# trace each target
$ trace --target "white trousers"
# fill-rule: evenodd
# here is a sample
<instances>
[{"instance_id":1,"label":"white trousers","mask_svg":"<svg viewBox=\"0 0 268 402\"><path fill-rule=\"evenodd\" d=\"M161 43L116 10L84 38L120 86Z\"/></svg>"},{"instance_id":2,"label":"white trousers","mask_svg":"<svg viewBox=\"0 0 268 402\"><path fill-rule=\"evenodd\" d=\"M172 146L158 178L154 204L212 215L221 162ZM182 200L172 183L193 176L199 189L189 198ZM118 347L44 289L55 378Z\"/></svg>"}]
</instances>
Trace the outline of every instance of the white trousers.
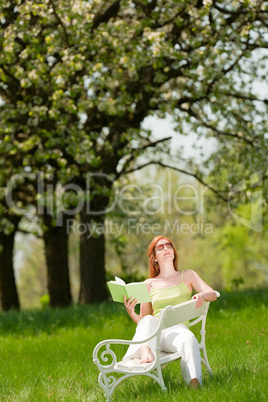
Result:
<instances>
[{"instance_id":1,"label":"white trousers","mask_svg":"<svg viewBox=\"0 0 268 402\"><path fill-rule=\"evenodd\" d=\"M197 378L201 386L202 382L201 359L198 342L193 333L183 324L179 324L172 327L162 330L161 337L161 351L169 353L180 352L181 356L181 371L186 384L189 384L193 378ZM148 337L154 332L159 321L151 315L147 315L140 320L137 326L133 341L139 341ZM124 356L123 360L127 360L135 358L141 358L140 350L141 346L139 343L138 345L130 345L125 356ZM149 346L155 357L156 337L143 344Z\"/></svg>"}]
</instances>

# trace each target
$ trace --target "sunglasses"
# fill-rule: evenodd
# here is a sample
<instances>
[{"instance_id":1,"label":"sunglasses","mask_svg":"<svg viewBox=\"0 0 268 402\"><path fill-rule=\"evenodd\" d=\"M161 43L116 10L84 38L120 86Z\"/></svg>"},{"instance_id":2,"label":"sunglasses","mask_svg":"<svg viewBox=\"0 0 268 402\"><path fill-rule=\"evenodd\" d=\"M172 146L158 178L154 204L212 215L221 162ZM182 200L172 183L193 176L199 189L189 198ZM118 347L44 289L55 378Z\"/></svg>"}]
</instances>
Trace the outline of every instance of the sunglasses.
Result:
<instances>
[{"instance_id":1,"label":"sunglasses","mask_svg":"<svg viewBox=\"0 0 268 402\"><path fill-rule=\"evenodd\" d=\"M155 251L157 252L159 251L163 251L166 246L166 249L173 249L173 245L169 242L165 242L167 243L161 244L155 247Z\"/></svg>"}]
</instances>

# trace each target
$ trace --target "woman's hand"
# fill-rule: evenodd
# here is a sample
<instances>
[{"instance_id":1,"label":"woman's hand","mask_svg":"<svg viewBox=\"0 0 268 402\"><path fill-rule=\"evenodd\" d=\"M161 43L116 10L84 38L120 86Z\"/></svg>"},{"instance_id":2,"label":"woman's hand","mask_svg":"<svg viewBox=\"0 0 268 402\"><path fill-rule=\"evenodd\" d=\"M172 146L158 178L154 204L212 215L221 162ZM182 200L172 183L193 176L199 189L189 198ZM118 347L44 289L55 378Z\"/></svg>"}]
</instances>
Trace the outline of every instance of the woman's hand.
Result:
<instances>
[{"instance_id":1,"label":"woman's hand","mask_svg":"<svg viewBox=\"0 0 268 402\"><path fill-rule=\"evenodd\" d=\"M202 306L205 300L205 293L203 292L202 292L195 294L192 298L192 299L197 301L196 304L195 308L198 308Z\"/></svg>"},{"instance_id":2,"label":"woman's hand","mask_svg":"<svg viewBox=\"0 0 268 402\"><path fill-rule=\"evenodd\" d=\"M135 307L137 303L137 299L132 299L132 297L130 297L127 301L125 294L124 296L124 304L126 308L127 312L132 319L135 314Z\"/></svg>"}]
</instances>

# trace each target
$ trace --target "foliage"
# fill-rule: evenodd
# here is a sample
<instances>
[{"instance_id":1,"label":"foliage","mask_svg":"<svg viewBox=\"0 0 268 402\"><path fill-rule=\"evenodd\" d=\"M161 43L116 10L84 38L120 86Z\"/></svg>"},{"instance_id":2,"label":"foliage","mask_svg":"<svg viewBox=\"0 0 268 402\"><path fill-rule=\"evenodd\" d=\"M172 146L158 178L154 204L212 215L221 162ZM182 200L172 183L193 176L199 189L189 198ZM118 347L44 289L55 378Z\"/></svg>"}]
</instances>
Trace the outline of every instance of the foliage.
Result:
<instances>
[{"instance_id":1,"label":"foliage","mask_svg":"<svg viewBox=\"0 0 268 402\"><path fill-rule=\"evenodd\" d=\"M45 308L49 306L50 302L50 300L49 295L45 294L44 295L40 297L40 303L43 309L44 308Z\"/></svg>"},{"instance_id":2,"label":"foliage","mask_svg":"<svg viewBox=\"0 0 268 402\"><path fill-rule=\"evenodd\" d=\"M170 152L166 135L156 140L150 131L143 128L144 119L149 115L172 116L178 133L186 135L192 130L200 136L217 138L218 151L200 167L191 157L185 166L179 154L169 161L177 168L204 182L210 172L207 184L225 200L238 181L245 177L248 188L253 175L267 179L267 121L266 116L267 100L255 90L255 83L264 81L267 75L266 63L266 0L242 1L114 0L71 1L67 0L12 0L0 2L0 202L1 230L10 233L14 228L11 223L12 214L42 217L45 211L53 217L51 225L58 225L62 210L73 216L80 212L81 205L86 201L92 212L104 211L111 200L113 183L120 177L149 163L164 164L160 158ZM251 191L240 198L240 202L250 202L253 196ZM265 185L263 201L266 207L266 189ZM259 179L253 185L259 187ZM258 69L254 66L257 57Z\"/></svg>"},{"instance_id":3,"label":"foliage","mask_svg":"<svg viewBox=\"0 0 268 402\"><path fill-rule=\"evenodd\" d=\"M203 279L213 287L219 289L238 287L246 287L258 286L267 282L267 255L266 250L267 236L265 216L263 213L263 229L259 232L245 226L234 219L225 203L218 200L216 204L211 193L194 181L172 170L146 168L144 171L131 176L132 189L139 188L144 197L139 201L130 195L128 201L132 208L133 215L113 216L113 224L118 230L117 234L120 239L124 239L119 258L113 250L113 241L108 243L107 265L114 274L121 275L128 274L131 281L131 274L138 270L142 275L147 276L148 259L146 253L147 247L154 236L161 234L171 238L175 245L179 256L179 269L191 268L197 271ZM235 212L243 215L249 209L250 205L242 205ZM107 238L111 241L111 233L107 232Z\"/></svg>"},{"instance_id":4,"label":"foliage","mask_svg":"<svg viewBox=\"0 0 268 402\"><path fill-rule=\"evenodd\" d=\"M265 231L261 235L241 225L229 222L222 231L222 239L221 243L222 253L222 263L225 274L226 281L230 285L233 281L233 285L245 282L253 284L262 278L268 280L268 257L266 249L264 245L267 241L267 236Z\"/></svg>"},{"instance_id":5,"label":"foliage","mask_svg":"<svg viewBox=\"0 0 268 402\"><path fill-rule=\"evenodd\" d=\"M139 156L156 145L148 131L141 129L141 124L146 116L156 112L163 117L168 113L174 116L179 133L187 134L189 127L201 135L215 136L221 145L221 151L212 163L215 168L235 160L239 162L239 174L263 169L265 157L265 100L255 94L252 87L255 79L261 80L266 76L265 63L266 52L256 52L266 48L265 35L265 1L197 2L164 0L144 1L121 0L111 1L94 0L89 2L61 0L39 2L13 0L1 3L1 24L0 95L3 101L0 107L1 133L0 151L2 156L1 186L5 186L7 179L16 172L40 173L47 181L53 174L61 183L76 182L83 187L86 173L93 172L112 173L115 177L127 171ZM66 208L78 196L69 190L66 195ZM109 180L101 180L102 191L110 188ZM259 68L254 68L254 55L258 54ZM230 177L223 190L235 182ZM197 168L193 165L189 172L195 173Z\"/></svg>"}]
</instances>

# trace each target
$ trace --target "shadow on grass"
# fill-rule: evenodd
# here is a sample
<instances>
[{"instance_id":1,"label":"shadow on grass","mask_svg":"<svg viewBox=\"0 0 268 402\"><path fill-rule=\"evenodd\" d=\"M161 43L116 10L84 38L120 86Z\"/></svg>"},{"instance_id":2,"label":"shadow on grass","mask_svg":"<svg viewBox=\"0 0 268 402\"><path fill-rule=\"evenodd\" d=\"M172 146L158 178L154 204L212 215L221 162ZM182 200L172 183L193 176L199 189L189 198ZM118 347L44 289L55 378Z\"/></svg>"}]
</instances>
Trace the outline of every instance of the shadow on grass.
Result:
<instances>
[{"instance_id":1,"label":"shadow on grass","mask_svg":"<svg viewBox=\"0 0 268 402\"><path fill-rule=\"evenodd\" d=\"M22 335L35 335L42 332L50 334L54 333L62 328L69 328L82 327L90 329L91 327L97 328L101 331L102 327L107 327L112 322L117 321L119 317L124 317L128 320L124 305L120 303L108 302L102 302L104 303L85 305L74 305L67 308L55 309L49 308L41 310L23 310L19 312L12 311L7 313L0 312L0 335L11 334L19 336ZM261 288L241 290L230 292L222 292L220 297L216 303L211 303L209 315L220 310L239 310L247 307L257 308L268 304L268 287Z\"/></svg>"},{"instance_id":2,"label":"shadow on grass","mask_svg":"<svg viewBox=\"0 0 268 402\"><path fill-rule=\"evenodd\" d=\"M166 397L169 401L172 393L187 389L187 387L184 382L180 370L180 365L179 361L175 363L178 365L178 371L175 367L175 371L171 371L168 367L164 369L163 374L164 382L167 388L166 392L162 390L159 384L152 379L145 376L141 375L134 377L129 378L122 382L116 389L113 395L113 402L129 401L146 400L162 401Z\"/></svg>"},{"instance_id":3,"label":"shadow on grass","mask_svg":"<svg viewBox=\"0 0 268 402\"><path fill-rule=\"evenodd\" d=\"M185 383L181 374L179 361L176 366L171 369L164 369L163 375L165 384L167 388L166 392L162 391L161 387L153 380L142 376L132 377L123 382L115 391L113 395L113 402L120 402L126 400L130 402L138 400L149 401L179 401L177 400L188 401L205 400L209 397L216 401L221 400L220 395L224 392L225 396L231 394L233 389L237 387L241 387L241 383L244 384L245 379L250 375L248 369L234 365L233 367L224 367L220 368L211 376L205 373L203 369L203 386L197 390L190 389ZM236 399L221 399L230 401Z\"/></svg>"}]
</instances>

